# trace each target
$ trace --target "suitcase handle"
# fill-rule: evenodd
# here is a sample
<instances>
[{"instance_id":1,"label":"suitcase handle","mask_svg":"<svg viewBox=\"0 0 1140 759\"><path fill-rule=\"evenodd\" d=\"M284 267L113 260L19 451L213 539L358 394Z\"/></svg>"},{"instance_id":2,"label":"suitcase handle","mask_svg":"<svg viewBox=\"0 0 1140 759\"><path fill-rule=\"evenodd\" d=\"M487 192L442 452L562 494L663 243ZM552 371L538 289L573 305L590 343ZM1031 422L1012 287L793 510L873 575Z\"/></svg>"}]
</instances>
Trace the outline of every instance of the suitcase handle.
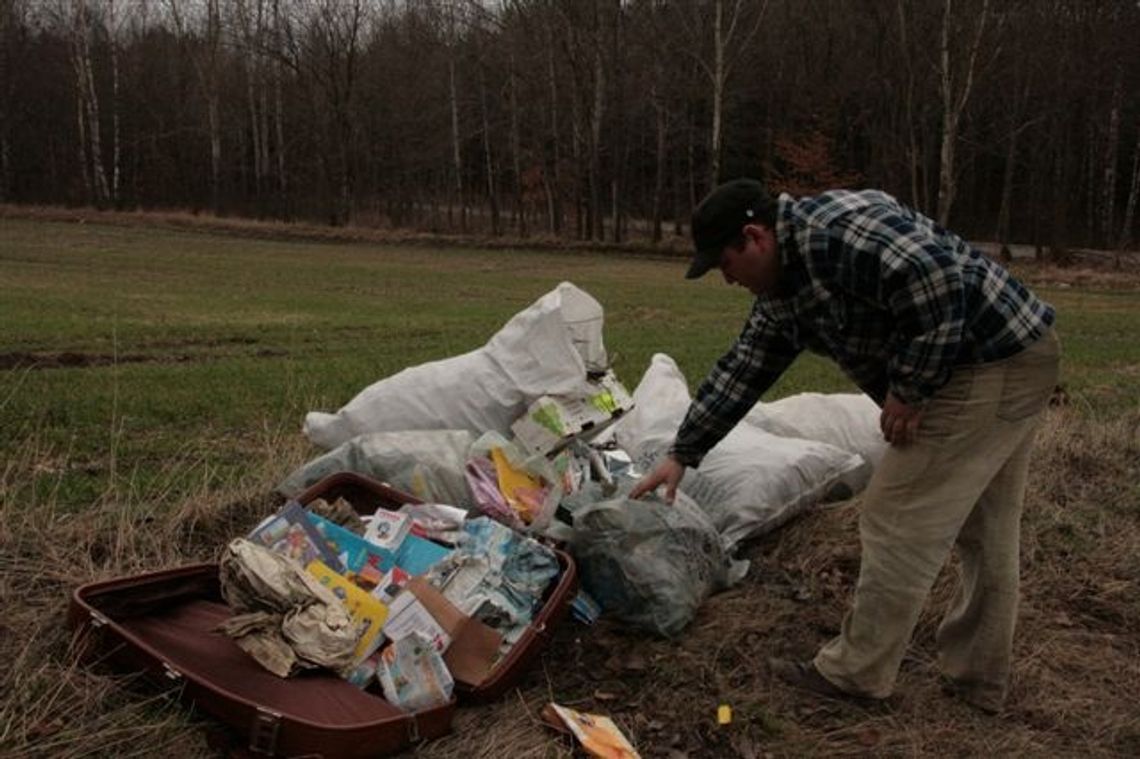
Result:
<instances>
[{"instance_id":1,"label":"suitcase handle","mask_svg":"<svg viewBox=\"0 0 1140 759\"><path fill-rule=\"evenodd\" d=\"M254 753L272 756L276 753L276 747L281 721L281 714L258 707L254 714L249 733L249 750Z\"/></svg>"}]
</instances>

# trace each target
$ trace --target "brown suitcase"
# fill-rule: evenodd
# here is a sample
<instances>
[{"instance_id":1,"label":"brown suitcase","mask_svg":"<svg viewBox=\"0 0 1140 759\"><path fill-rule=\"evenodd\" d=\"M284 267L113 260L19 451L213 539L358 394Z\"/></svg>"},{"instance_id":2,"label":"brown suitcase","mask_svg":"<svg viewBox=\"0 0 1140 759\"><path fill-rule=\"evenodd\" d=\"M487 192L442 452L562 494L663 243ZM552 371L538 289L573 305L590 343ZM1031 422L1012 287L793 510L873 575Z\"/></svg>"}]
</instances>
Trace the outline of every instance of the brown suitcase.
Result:
<instances>
[{"instance_id":1,"label":"brown suitcase","mask_svg":"<svg viewBox=\"0 0 1140 759\"><path fill-rule=\"evenodd\" d=\"M123 669L143 672L159 680L181 684L181 697L247 736L251 751L270 755L328 757L377 756L396 752L417 741L441 736L449 730L457 702L409 715L388 703L376 688L363 691L331 673L316 671L284 680L266 671L227 637L212 630L231 613L221 597L216 564L201 564L86 584L73 591L69 610L69 625L78 632L82 652ZM494 700L517 683L567 613L578 583L574 561L564 552L556 551L563 571L528 629L486 680L476 685L456 683L456 692L465 702ZM298 498L304 505L316 498L344 498L363 514L380 507L395 508L418 499L374 480L352 473L339 473L322 480Z\"/></svg>"},{"instance_id":2,"label":"brown suitcase","mask_svg":"<svg viewBox=\"0 0 1140 759\"><path fill-rule=\"evenodd\" d=\"M562 570L557 582L547 593L543 605L527 630L484 682L477 684L456 682L456 690L462 702L485 702L497 699L520 681L529 665L547 644L557 626L565 620L578 585L576 566L572 558L565 552L554 548ZM396 509L402 504L420 502L416 497L393 488L386 484L356 473L342 472L327 477L307 489L297 499L305 506L318 497L330 502L342 497L361 514L371 514L381 507Z\"/></svg>"},{"instance_id":3,"label":"brown suitcase","mask_svg":"<svg viewBox=\"0 0 1140 759\"><path fill-rule=\"evenodd\" d=\"M455 699L443 706L410 714L392 706L377 691L364 691L333 674L317 671L282 680L264 669L227 637L212 630L231 614L220 594L216 564L201 564L83 585L72 594L68 623L78 631L82 651L130 671L138 671L181 684L181 697L248 736L251 751L270 755L344 757L375 756L393 753L419 740L446 734L454 717Z\"/></svg>"}]
</instances>

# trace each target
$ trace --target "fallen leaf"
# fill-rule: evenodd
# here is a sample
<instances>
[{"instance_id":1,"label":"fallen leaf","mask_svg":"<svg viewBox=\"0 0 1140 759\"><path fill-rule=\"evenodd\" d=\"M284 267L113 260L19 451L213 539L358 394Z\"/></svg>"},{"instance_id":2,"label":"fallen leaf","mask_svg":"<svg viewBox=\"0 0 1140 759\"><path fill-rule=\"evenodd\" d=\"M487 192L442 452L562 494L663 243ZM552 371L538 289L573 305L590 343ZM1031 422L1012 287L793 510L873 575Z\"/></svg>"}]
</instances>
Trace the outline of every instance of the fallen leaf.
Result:
<instances>
[{"instance_id":1,"label":"fallen leaf","mask_svg":"<svg viewBox=\"0 0 1140 759\"><path fill-rule=\"evenodd\" d=\"M628 656L624 662L624 669L631 671L643 671L647 669L648 665L644 656L638 653L633 653Z\"/></svg>"},{"instance_id":2,"label":"fallen leaf","mask_svg":"<svg viewBox=\"0 0 1140 759\"><path fill-rule=\"evenodd\" d=\"M858 741L862 746L870 748L876 746L881 740L881 735L875 728L866 728L858 733L857 737Z\"/></svg>"},{"instance_id":3,"label":"fallen leaf","mask_svg":"<svg viewBox=\"0 0 1140 759\"><path fill-rule=\"evenodd\" d=\"M593 694L595 700L606 702L616 700L620 697L618 695L610 692L599 690L595 690Z\"/></svg>"}]
</instances>

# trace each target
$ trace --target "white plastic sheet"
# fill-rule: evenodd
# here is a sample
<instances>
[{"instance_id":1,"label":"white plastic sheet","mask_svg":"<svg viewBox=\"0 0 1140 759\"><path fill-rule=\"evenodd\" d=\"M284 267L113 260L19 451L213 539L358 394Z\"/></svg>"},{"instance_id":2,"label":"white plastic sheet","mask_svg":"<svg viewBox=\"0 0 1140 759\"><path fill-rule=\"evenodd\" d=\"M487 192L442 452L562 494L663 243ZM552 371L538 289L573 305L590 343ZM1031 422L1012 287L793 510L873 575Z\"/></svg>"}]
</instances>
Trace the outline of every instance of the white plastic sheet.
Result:
<instances>
[{"instance_id":1,"label":"white plastic sheet","mask_svg":"<svg viewBox=\"0 0 1140 759\"><path fill-rule=\"evenodd\" d=\"M462 355L411 367L369 386L334 414L313 411L306 416L303 433L315 444L329 450L362 433L459 428L478 435L489 430L509 434L509 425L524 413L529 404L544 394L577 394L586 392L587 373L607 369L607 357L602 336L604 315L602 307L591 295L565 281L507 322L482 348Z\"/></svg>"}]
</instances>

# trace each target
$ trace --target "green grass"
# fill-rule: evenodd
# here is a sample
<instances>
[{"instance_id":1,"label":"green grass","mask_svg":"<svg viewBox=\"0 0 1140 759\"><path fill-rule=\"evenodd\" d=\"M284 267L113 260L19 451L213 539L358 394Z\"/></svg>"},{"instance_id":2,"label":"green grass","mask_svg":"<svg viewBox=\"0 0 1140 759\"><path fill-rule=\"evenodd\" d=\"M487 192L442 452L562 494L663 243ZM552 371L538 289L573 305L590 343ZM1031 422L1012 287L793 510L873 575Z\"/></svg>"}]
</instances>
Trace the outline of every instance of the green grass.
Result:
<instances>
[{"instance_id":1,"label":"green grass","mask_svg":"<svg viewBox=\"0 0 1140 759\"><path fill-rule=\"evenodd\" d=\"M672 354L694 386L736 335L749 309L750 297L711 276L694 283L682 279L683 262L597 254L392 247L336 243L275 242L169 230L3 219L0 223L0 353L83 354L102 362L95 366L0 371L0 453L9 461L36 445L35 477L17 487L52 488L64 506L79 507L104 493L116 478L145 484L162 475L172 457L200 459L216 485L240 474L246 457L267 435L296 434L308 409L335 410L365 386L404 367L478 348L511 316L563 280L571 280L596 297L606 309L606 342L619 376L633 389L655 351ZM1092 413L1107 414L1138 402L1140 295L1134 291L1093 292L1061 289L1042 291L1060 310L1059 330L1066 348L1066 381L1073 396ZM807 390L839 391L853 387L829 362L805 355L769 394L770 398Z\"/></svg>"}]
</instances>

